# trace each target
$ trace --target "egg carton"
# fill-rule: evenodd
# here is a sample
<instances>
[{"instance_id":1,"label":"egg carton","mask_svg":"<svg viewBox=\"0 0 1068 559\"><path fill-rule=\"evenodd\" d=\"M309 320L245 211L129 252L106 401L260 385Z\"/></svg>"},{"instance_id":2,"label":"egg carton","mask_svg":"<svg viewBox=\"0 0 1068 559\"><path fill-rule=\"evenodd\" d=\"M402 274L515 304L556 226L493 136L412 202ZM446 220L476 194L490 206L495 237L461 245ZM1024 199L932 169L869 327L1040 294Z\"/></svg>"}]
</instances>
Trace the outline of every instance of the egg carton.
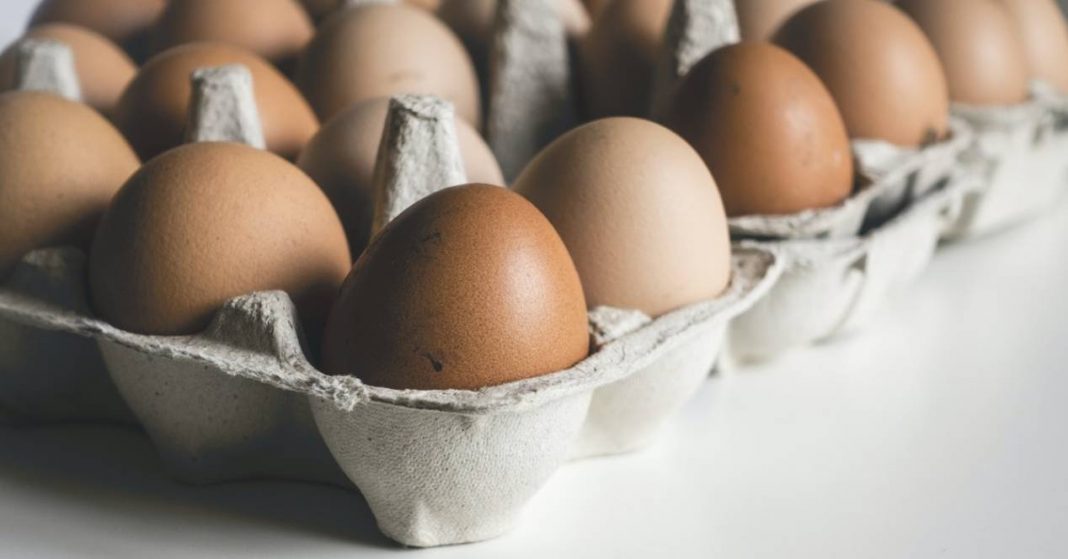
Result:
<instances>
[{"instance_id":1,"label":"egg carton","mask_svg":"<svg viewBox=\"0 0 1068 559\"><path fill-rule=\"evenodd\" d=\"M292 302L284 293L258 293L231 299L202 333L190 336L148 336L122 331L91 315L85 296L85 257L75 249L45 249L27 255L0 291L0 322L15 324L42 339L62 335L65 344L94 339L112 382L158 450L167 468L178 478L195 484L254 478L285 478L357 486L367 499L384 533L405 544L423 546L475 541L499 535L511 525L519 509L561 464L568 460L634 450L647 444L694 392L716 363L729 320L750 306L769 289L782 269L773 252L743 248L734 255L732 284L722 296L653 319L635 311L601 308L589 312L593 352L569 370L481 390L405 391L366 386L355 377L323 375L305 359ZM392 100L374 177L380 193L374 219L379 228L409 205L443 185L464 181L451 104L430 97L402 96ZM199 70L193 78L201 91L190 128L192 138L257 140L251 83L240 67ZM56 341L31 353L28 346L6 348L28 360L70 349ZM58 384L65 378L45 369L35 371L43 382Z\"/></svg>"},{"instance_id":2,"label":"egg carton","mask_svg":"<svg viewBox=\"0 0 1068 559\"><path fill-rule=\"evenodd\" d=\"M943 181L954 173L961 156L974 140L969 128L963 121L955 120L951 124L950 133L946 139L920 148L905 148L877 140L853 140L851 144L860 185L849 197L834 206L807 210L785 215L754 215L734 217L728 220L733 238L748 239L841 239L855 237L863 231L880 225L941 185Z\"/></svg>"},{"instance_id":3,"label":"egg carton","mask_svg":"<svg viewBox=\"0 0 1068 559\"><path fill-rule=\"evenodd\" d=\"M483 540L507 531L525 502L569 459L633 450L647 444L693 393L714 366L729 320L760 298L781 270L775 254L758 248L736 250L731 287L721 297L651 319L634 312L603 308L590 311L591 332L597 344L589 357L566 371L480 390L398 390L367 386L353 376L330 376L317 371L303 356L293 303L281 292L256 293L230 300L203 333L192 336L145 336L120 330L84 311L86 301L68 298L70 287L84 283L84 257L75 249L45 249L30 254L18 265L14 280L0 289L0 318L45 338L59 340L47 352L65 352L68 343L95 340L112 378L174 475L185 481L199 483L256 478L285 478L347 485L338 465L367 499L384 534L406 545L429 546ZM54 293L20 289L24 279L58 278ZM55 384L70 377L41 367L36 372Z\"/></svg>"},{"instance_id":4,"label":"egg carton","mask_svg":"<svg viewBox=\"0 0 1068 559\"><path fill-rule=\"evenodd\" d=\"M1010 107L981 107L957 105L952 108L955 115L968 123L974 131L976 141L961 160L981 178L980 187L966 196L960 218L946 233L947 238L959 239L979 236L1015 225L1046 211L1061 199L1068 184L1068 98L1055 92L1048 86L1037 82L1032 89L1033 95L1028 103Z\"/></svg>"},{"instance_id":5,"label":"egg carton","mask_svg":"<svg viewBox=\"0 0 1068 559\"><path fill-rule=\"evenodd\" d=\"M906 197L904 207L886 221L865 229L858 235L817 239L743 240L735 245L739 248L761 247L775 252L784 263L783 275L765 297L731 323L729 335L730 363L737 363L773 357L794 348L812 344L864 325L886 301L912 283L928 265L942 236L959 218L965 198L978 188L979 178L954 163L964 146L957 150L946 150L909 172L889 172L874 180L898 183L886 188L886 192L922 192L917 197Z\"/></svg>"}]
</instances>

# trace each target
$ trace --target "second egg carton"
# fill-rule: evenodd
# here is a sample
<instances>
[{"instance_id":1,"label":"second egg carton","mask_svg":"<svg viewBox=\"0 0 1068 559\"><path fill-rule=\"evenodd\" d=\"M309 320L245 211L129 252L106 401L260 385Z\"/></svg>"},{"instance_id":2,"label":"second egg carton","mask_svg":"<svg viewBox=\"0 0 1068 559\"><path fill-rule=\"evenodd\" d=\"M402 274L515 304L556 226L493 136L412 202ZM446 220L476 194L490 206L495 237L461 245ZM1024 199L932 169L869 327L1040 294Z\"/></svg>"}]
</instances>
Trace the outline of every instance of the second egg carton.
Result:
<instances>
[{"instance_id":1,"label":"second egg carton","mask_svg":"<svg viewBox=\"0 0 1068 559\"><path fill-rule=\"evenodd\" d=\"M970 168L979 180L978 187L965 198L960 218L946 233L947 238L957 239L981 236L1028 220L1042 214L1063 198L1068 185L1068 97L1056 92L1046 84L1036 82L1033 86L1031 99L1022 105L1003 107L979 107L958 105L953 108L954 114L970 126L976 139L962 159L962 164Z\"/></svg>"}]
</instances>

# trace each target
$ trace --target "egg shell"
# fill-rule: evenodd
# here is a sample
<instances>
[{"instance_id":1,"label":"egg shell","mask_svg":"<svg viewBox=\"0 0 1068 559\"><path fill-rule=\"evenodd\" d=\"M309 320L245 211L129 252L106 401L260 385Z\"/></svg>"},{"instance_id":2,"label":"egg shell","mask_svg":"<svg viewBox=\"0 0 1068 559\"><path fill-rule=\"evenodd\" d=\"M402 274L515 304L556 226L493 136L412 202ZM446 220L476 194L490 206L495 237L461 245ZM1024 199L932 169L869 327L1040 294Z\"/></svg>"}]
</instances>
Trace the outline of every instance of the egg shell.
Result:
<instances>
[{"instance_id":1,"label":"egg shell","mask_svg":"<svg viewBox=\"0 0 1068 559\"><path fill-rule=\"evenodd\" d=\"M795 14L778 30L773 41L793 53L814 70L831 92L844 119L851 138L879 139L903 146L915 146L942 138L948 129L949 95L944 72L933 47L920 28L903 13L891 5L873 0L826 0L804 8Z\"/></svg>"},{"instance_id":2,"label":"egg shell","mask_svg":"<svg viewBox=\"0 0 1068 559\"><path fill-rule=\"evenodd\" d=\"M122 329L145 334L168 335L190 334L202 330L226 300L242 294L271 289L284 290L292 296L309 337L315 340L350 263L347 243L337 215L317 186L294 166L268 152L233 143L198 143L179 147L146 163L120 190L100 225L90 256L90 284L93 306L100 316Z\"/></svg>"},{"instance_id":3,"label":"egg shell","mask_svg":"<svg viewBox=\"0 0 1068 559\"><path fill-rule=\"evenodd\" d=\"M477 128L481 125L479 85L472 62L459 40L445 25L423 10L407 6L373 4L346 9L325 21L302 57L297 74L297 82L321 119L327 120L355 103L379 97L406 93L435 95L453 103L459 115Z\"/></svg>"},{"instance_id":4,"label":"egg shell","mask_svg":"<svg viewBox=\"0 0 1068 559\"><path fill-rule=\"evenodd\" d=\"M706 162L720 189L727 215L786 214L838 204L852 192L853 166L851 149L845 126L830 94L816 75L797 58L779 47L764 42L746 42L718 49L699 62L684 79L664 120L665 124L689 142Z\"/></svg>"},{"instance_id":5,"label":"egg shell","mask_svg":"<svg viewBox=\"0 0 1068 559\"><path fill-rule=\"evenodd\" d=\"M286 71L293 71L300 54L314 34L314 27L307 14L296 0L170 0L155 27L153 39L155 52L160 52L182 44L203 41L216 41L245 48L270 61Z\"/></svg>"},{"instance_id":6,"label":"egg shell","mask_svg":"<svg viewBox=\"0 0 1068 559\"><path fill-rule=\"evenodd\" d=\"M581 90L585 113L592 118L611 116L643 116L647 114L652 101L652 85L663 34L673 4L673 0L615 0L607 5L583 40L579 50Z\"/></svg>"},{"instance_id":7,"label":"egg shell","mask_svg":"<svg viewBox=\"0 0 1068 559\"><path fill-rule=\"evenodd\" d=\"M190 75L199 68L236 64L246 66L252 74L257 104L269 150L292 160L318 129L318 122L312 110L296 88L276 69L260 57L241 48L219 43L194 43L173 48L152 58L140 71L124 92L116 109L114 121L144 160L183 143L192 92Z\"/></svg>"},{"instance_id":8,"label":"egg shell","mask_svg":"<svg viewBox=\"0 0 1068 559\"><path fill-rule=\"evenodd\" d=\"M31 17L30 28L47 23L68 23L83 26L100 33L122 47L137 60L142 60L148 53L149 33L166 5L166 0L43 0L38 6Z\"/></svg>"},{"instance_id":9,"label":"egg shell","mask_svg":"<svg viewBox=\"0 0 1068 559\"><path fill-rule=\"evenodd\" d=\"M83 101L107 116L111 114L122 92L135 75L137 68L127 54L105 37L87 28L61 23L39 25L27 31L25 38L56 40L72 49ZM0 54L0 90L9 90L15 88L16 72L16 53L13 45Z\"/></svg>"},{"instance_id":10,"label":"egg shell","mask_svg":"<svg viewBox=\"0 0 1068 559\"><path fill-rule=\"evenodd\" d=\"M792 15L804 7L814 3L819 0L742 0L734 2L739 22L742 40L763 41L769 40L784 22Z\"/></svg>"},{"instance_id":11,"label":"egg shell","mask_svg":"<svg viewBox=\"0 0 1068 559\"><path fill-rule=\"evenodd\" d=\"M0 278L4 277L25 254L37 248L67 245L88 248L96 226L114 194L139 165L138 159L121 135L99 114L87 106L48 93L32 92L10 92L0 96L0 191Z\"/></svg>"},{"instance_id":12,"label":"egg shell","mask_svg":"<svg viewBox=\"0 0 1068 559\"><path fill-rule=\"evenodd\" d=\"M528 198L548 217L569 249L582 281L589 307L606 306L639 310L653 317L689 304L714 298L724 290L730 279L730 251L726 217L716 184L700 156L682 138L665 128L649 121L626 117L602 119L574 129L549 145L524 169L514 184L515 191Z\"/></svg>"},{"instance_id":13,"label":"egg shell","mask_svg":"<svg viewBox=\"0 0 1068 559\"><path fill-rule=\"evenodd\" d=\"M385 122L389 109L389 98L379 98L360 103L337 115L324 125L306 146L298 160L298 165L322 188L337 210L345 229L354 260L362 253L370 238L375 204L374 171ZM504 185L500 168L490 149L474 129L462 119L455 119L456 131L468 181L473 182Z\"/></svg>"},{"instance_id":14,"label":"egg shell","mask_svg":"<svg viewBox=\"0 0 1068 559\"><path fill-rule=\"evenodd\" d=\"M946 74L950 97L953 102L975 105L1008 105L1022 103L1029 97L1029 79L1028 64L1022 41L1008 11L995 0L901 0L896 4L917 23L931 41L939 56Z\"/></svg>"},{"instance_id":15,"label":"egg shell","mask_svg":"<svg viewBox=\"0 0 1068 559\"><path fill-rule=\"evenodd\" d=\"M412 205L378 233L351 272L330 315L323 347L323 368L327 373L353 374L369 385L405 389L477 389L564 370L586 357L589 350L585 302L579 278L563 243L543 214L521 197L498 186L467 185L441 190Z\"/></svg>"},{"instance_id":16,"label":"egg shell","mask_svg":"<svg viewBox=\"0 0 1068 559\"><path fill-rule=\"evenodd\" d=\"M1053 0L997 0L1010 12L1024 46L1031 77L1045 81L1057 89L1063 94L1068 94L1068 25L1063 14Z\"/></svg>"}]
</instances>

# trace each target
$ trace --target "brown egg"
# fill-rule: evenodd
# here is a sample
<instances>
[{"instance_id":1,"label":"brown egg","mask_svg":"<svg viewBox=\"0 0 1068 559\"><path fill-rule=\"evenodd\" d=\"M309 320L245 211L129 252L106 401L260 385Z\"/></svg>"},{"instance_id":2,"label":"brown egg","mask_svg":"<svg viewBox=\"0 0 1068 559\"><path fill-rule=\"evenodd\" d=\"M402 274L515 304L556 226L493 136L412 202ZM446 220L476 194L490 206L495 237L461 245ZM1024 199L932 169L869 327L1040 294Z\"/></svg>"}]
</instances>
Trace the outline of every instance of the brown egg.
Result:
<instances>
[{"instance_id":1,"label":"brown egg","mask_svg":"<svg viewBox=\"0 0 1068 559\"><path fill-rule=\"evenodd\" d=\"M898 4L924 31L937 51L946 75L951 101L975 105L1006 105L1024 102L1029 96L1029 80L1026 55L1022 43L1008 11L994 0L901 0Z\"/></svg>"},{"instance_id":2,"label":"brown egg","mask_svg":"<svg viewBox=\"0 0 1068 559\"><path fill-rule=\"evenodd\" d=\"M802 9L789 19L775 35L774 41L793 53L814 70L828 88L836 102L852 138L878 139L904 146L915 146L944 137L948 127L948 90L943 70L934 49L917 25L899 10L888 4L872 0L825 0Z\"/></svg>"},{"instance_id":3,"label":"brown egg","mask_svg":"<svg viewBox=\"0 0 1068 559\"><path fill-rule=\"evenodd\" d=\"M765 42L745 42L716 50L694 66L679 88L664 122L692 145L705 161L719 185L727 215L785 214L835 205L850 195L854 181L851 148L845 126L830 94L816 75L798 59L783 49Z\"/></svg>"},{"instance_id":4,"label":"brown egg","mask_svg":"<svg viewBox=\"0 0 1068 559\"><path fill-rule=\"evenodd\" d=\"M652 316L719 295L729 283L731 266L729 236L723 207L716 184L700 156L678 135L650 121L623 117L598 120L575 129L550 144L522 171L513 188L533 202L556 227L570 252L581 277L589 307L603 305L640 310Z\"/></svg>"},{"instance_id":5,"label":"brown egg","mask_svg":"<svg viewBox=\"0 0 1068 559\"><path fill-rule=\"evenodd\" d=\"M673 0L615 0L601 13L580 45L579 54L579 77L586 113L593 118L612 116L643 116L648 114L651 102L653 77L666 24L673 5Z\"/></svg>"},{"instance_id":6,"label":"brown egg","mask_svg":"<svg viewBox=\"0 0 1068 559\"><path fill-rule=\"evenodd\" d=\"M375 196L373 173L389 107L389 98L379 98L360 103L339 114L326 123L305 148L297 164L320 185L338 212L345 229L354 260L364 251L371 233ZM473 182L503 185L504 181L499 165L486 143L471 126L461 119L456 119L456 131L468 181Z\"/></svg>"},{"instance_id":7,"label":"brown egg","mask_svg":"<svg viewBox=\"0 0 1068 559\"><path fill-rule=\"evenodd\" d=\"M488 68L493 38L498 0L442 0L438 9L438 17L448 25L464 43L483 76L488 74ZM551 0L561 20L568 36L573 41L578 41L586 34L590 27L590 17L579 0Z\"/></svg>"},{"instance_id":8,"label":"brown egg","mask_svg":"<svg viewBox=\"0 0 1068 559\"><path fill-rule=\"evenodd\" d=\"M68 23L83 26L100 33L112 41L120 45L136 59L141 60L148 53L148 39L152 28L166 4L166 0L43 0L38 6L31 19L30 27L46 23Z\"/></svg>"},{"instance_id":9,"label":"brown egg","mask_svg":"<svg viewBox=\"0 0 1068 559\"><path fill-rule=\"evenodd\" d=\"M325 21L301 60L297 81L319 116L324 121L359 101L405 93L436 95L453 103L458 114L476 127L480 125L480 97L477 79L470 59L458 39L437 19L423 10L402 5L373 4L344 10Z\"/></svg>"},{"instance_id":10,"label":"brown egg","mask_svg":"<svg viewBox=\"0 0 1068 559\"><path fill-rule=\"evenodd\" d=\"M93 308L112 325L133 332L156 335L185 335L203 330L214 314L228 299L257 291L284 290L293 298L305 330L316 341L332 301L350 266L349 252L339 220L322 191L295 166L268 152L233 143L200 143L181 146L145 164L119 191L98 230L90 256L90 286Z\"/></svg>"},{"instance_id":11,"label":"brown egg","mask_svg":"<svg viewBox=\"0 0 1068 559\"><path fill-rule=\"evenodd\" d=\"M284 69L293 70L301 52L314 34L314 25L297 0L170 0L157 25L154 37L154 45L157 52L182 44L201 41L215 41L230 44L248 49Z\"/></svg>"},{"instance_id":12,"label":"brown egg","mask_svg":"<svg viewBox=\"0 0 1068 559\"><path fill-rule=\"evenodd\" d=\"M525 199L501 187L482 185L468 185L444 189L414 204L377 234L348 277L328 321L323 348L323 369L330 374L353 374L370 385L402 389L476 389L563 370L587 357L589 344L586 307L579 279L563 242L543 215Z\"/></svg>"},{"instance_id":13,"label":"brown egg","mask_svg":"<svg viewBox=\"0 0 1068 559\"><path fill-rule=\"evenodd\" d=\"M1042 80L1064 93L1068 93L1068 26L1061 11L1053 0L999 0L1000 4L1008 10L1016 26L1018 34L1023 43L1031 78Z\"/></svg>"},{"instance_id":14,"label":"brown egg","mask_svg":"<svg viewBox=\"0 0 1068 559\"><path fill-rule=\"evenodd\" d=\"M139 165L138 159L121 135L99 114L85 105L66 100L52 94L35 92L10 92L0 96L0 181L0 280L28 252L38 248L71 245L87 250L97 223L114 194Z\"/></svg>"},{"instance_id":15,"label":"brown egg","mask_svg":"<svg viewBox=\"0 0 1068 559\"><path fill-rule=\"evenodd\" d=\"M140 71L123 94L115 112L115 122L144 160L182 143L192 91L189 75L198 68L234 64L245 65L252 74L256 98L268 149L293 160L319 127L316 117L297 89L275 68L261 58L243 49L218 43L194 43L173 48L152 58Z\"/></svg>"},{"instance_id":16,"label":"brown egg","mask_svg":"<svg viewBox=\"0 0 1068 559\"><path fill-rule=\"evenodd\" d=\"M106 115L111 114L123 90L135 75L137 68L127 54L105 37L86 28L65 24L45 24L28 30L25 37L37 39L49 39L61 42L71 49L80 83L83 101ZM13 47L9 47L0 57L0 91L15 88L16 59Z\"/></svg>"},{"instance_id":17,"label":"brown egg","mask_svg":"<svg viewBox=\"0 0 1068 559\"><path fill-rule=\"evenodd\" d=\"M742 0L735 3L742 40L749 40L764 41L769 40L782 24L793 14L805 6L815 3L818 0Z\"/></svg>"}]
</instances>

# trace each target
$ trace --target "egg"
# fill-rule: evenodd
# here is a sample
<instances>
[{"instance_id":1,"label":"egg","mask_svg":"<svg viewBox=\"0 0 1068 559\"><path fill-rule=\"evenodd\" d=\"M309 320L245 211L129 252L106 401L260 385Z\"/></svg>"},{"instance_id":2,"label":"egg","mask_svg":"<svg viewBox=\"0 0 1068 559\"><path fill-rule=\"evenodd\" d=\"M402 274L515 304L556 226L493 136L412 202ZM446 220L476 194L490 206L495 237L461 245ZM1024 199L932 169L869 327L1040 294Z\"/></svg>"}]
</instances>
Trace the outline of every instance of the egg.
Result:
<instances>
[{"instance_id":1,"label":"egg","mask_svg":"<svg viewBox=\"0 0 1068 559\"><path fill-rule=\"evenodd\" d=\"M741 36L743 40L765 41L770 39L780 26L794 13L806 6L814 3L819 0L742 0L735 3Z\"/></svg>"},{"instance_id":2,"label":"egg","mask_svg":"<svg viewBox=\"0 0 1068 559\"><path fill-rule=\"evenodd\" d=\"M830 94L816 75L798 59L783 49L765 42L745 42L716 50L696 64L682 82L664 120L665 124L689 142L706 162L720 189L727 215L785 214L835 205L850 195L853 183L853 167L850 143L845 126Z\"/></svg>"},{"instance_id":3,"label":"egg","mask_svg":"<svg viewBox=\"0 0 1068 559\"><path fill-rule=\"evenodd\" d=\"M491 55L496 23L497 0L442 0L437 12L439 18L447 24L463 42L475 64L480 76L489 76ZM590 28L589 16L579 0L549 0L563 23L568 38L573 42L580 40Z\"/></svg>"},{"instance_id":4,"label":"egg","mask_svg":"<svg viewBox=\"0 0 1068 559\"><path fill-rule=\"evenodd\" d=\"M831 92L842 115L851 138L877 139L903 146L916 146L943 138L948 130L949 96L945 75L934 48L917 25L903 13L891 5L873 0L824 0L802 9L789 18L774 36L774 41L796 55L818 75Z\"/></svg>"},{"instance_id":5,"label":"egg","mask_svg":"<svg viewBox=\"0 0 1068 559\"><path fill-rule=\"evenodd\" d=\"M283 69L292 70L303 49L313 36L315 27L297 0L170 0L157 25L154 36L155 48L157 52L182 44L201 41L216 41L243 47L270 61Z\"/></svg>"},{"instance_id":6,"label":"egg","mask_svg":"<svg viewBox=\"0 0 1068 559\"><path fill-rule=\"evenodd\" d=\"M1022 42L1007 10L995 0L901 0L897 5L921 27L935 47L944 68L951 101L973 105L1007 105L1025 102L1029 96L1029 79L1026 56Z\"/></svg>"},{"instance_id":7,"label":"egg","mask_svg":"<svg viewBox=\"0 0 1068 559\"><path fill-rule=\"evenodd\" d=\"M0 96L0 192L0 279L7 275L23 256L34 249L58 246L74 246L88 250L96 225L114 194L139 165L137 157L118 131L99 114L85 105L42 92L9 92Z\"/></svg>"},{"instance_id":8,"label":"egg","mask_svg":"<svg viewBox=\"0 0 1068 559\"><path fill-rule=\"evenodd\" d=\"M68 23L82 26L98 32L124 48L136 59L141 60L148 53L148 39L152 28L166 5L166 0L43 0L38 6L31 17L30 26L34 27L46 23Z\"/></svg>"},{"instance_id":9,"label":"egg","mask_svg":"<svg viewBox=\"0 0 1068 559\"><path fill-rule=\"evenodd\" d=\"M470 59L459 40L447 27L426 11L403 5L372 4L346 9L327 19L307 49L299 65L297 81L314 109L324 121L354 104L368 99L405 93L434 95L452 102L460 116L476 127L480 126L480 97L478 81Z\"/></svg>"},{"instance_id":10,"label":"egg","mask_svg":"<svg viewBox=\"0 0 1068 559\"><path fill-rule=\"evenodd\" d=\"M105 37L89 29L73 25L56 23L42 25L31 29L26 33L25 38L54 40L65 44L72 52L84 102L106 115L111 114L123 90L133 78L138 69L126 53ZM16 56L13 44L0 57L0 91L15 88Z\"/></svg>"},{"instance_id":11,"label":"egg","mask_svg":"<svg viewBox=\"0 0 1068 559\"><path fill-rule=\"evenodd\" d=\"M544 216L525 199L501 187L475 184L447 188L420 200L383 228L354 266L342 288L327 325L323 347L323 371L334 374L353 374L369 385L401 389L476 389L533 377L568 368L587 356L589 347L586 307L578 275L562 241Z\"/></svg>"},{"instance_id":12,"label":"egg","mask_svg":"<svg viewBox=\"0 0 1068 559\"><path fill-rule=\"evenodd\" d=\"M173 48L152 58L140 71L124 92L115 111L115 122L144 160L182 143L192 91L189 75L198 68L234 64L245 65L252 74L257 104L268 149L287 158L295 158L306 143L318 129L318 122L312 110L296 88L276 69L263 59L243 49L219 43L193 43Z\"/></svg>"},{"instance_id":13,"label":"egg","mask_svg":"<svg viewBox=\"0 0 1068 559\"><path fill-rule=\"evenodd\" d=\"M354 260L364 250L370 237L375 203L374 169L389 107L389 98L379 98L360 103L339 114L326 123L305 148L298 160L298 165L320 185L338 212L345 229ZM468 181L492 184L504 184L502 173L497 161L485 142L471 126L461 119L456 119L456 132Z\"/></svg>"},{"instance_id":14,"label":"egg","mask_svg":"<svg viewBox=\"0 0 1068 559\"><path fill-rule=\"evenodd\" d=\"M651 104L653 76L659 58L661 41L673 4L673 0L616 0L609 4L595 21L579 48L579 77L585 112L592 118L611 116L642 116L648 114Z\"/></svg>"},{"instance_id":15,"label":"egg","mask_svg":"<svg viewBox=\"0 0 1068 559\"><path fill-rule=\"evenodd\" d=\"M1031 78L1041 80L1056 88L1062 93L1068 93L1068 26L1062 13L1053 0L999 0L1000 4L1008 10L1016 27L1018 35L1022 41Z\"/></svg>"},{"instance_id":16,"label":"egg","mask_svg":"<svg viewBox=\"0 0 1068 559\"><path fill-rule=\"evenodd\" d=\"M336 292L350 268L349 251L340 222L330 204L316 185L295 166L268 152L237 143L199 143L180 146L146 163L122 186L100 224L89 259L89 284L93 308L103 319L124 330L149 335L187 335L203 330L217 310L230 298L257 291L283 290L292 297L309 339L317 340Z\"/></svg>"},{"instance_id":17,"label":"egg","mask_svg":"<svg viewBox=\"0 0 1068 559\"><path fill-rule=\"evenodd\" d=\"M536 205L556 228L572 256L581 279L588 305L635 309L654 316L719 295L729 283L731 267L730 244L724 209L715 181L699 155L681 137L653 122L627 117L615 117L592 122L569 131L545 148L522 172L512 187Z\"/></svg>"}]
</instances>

